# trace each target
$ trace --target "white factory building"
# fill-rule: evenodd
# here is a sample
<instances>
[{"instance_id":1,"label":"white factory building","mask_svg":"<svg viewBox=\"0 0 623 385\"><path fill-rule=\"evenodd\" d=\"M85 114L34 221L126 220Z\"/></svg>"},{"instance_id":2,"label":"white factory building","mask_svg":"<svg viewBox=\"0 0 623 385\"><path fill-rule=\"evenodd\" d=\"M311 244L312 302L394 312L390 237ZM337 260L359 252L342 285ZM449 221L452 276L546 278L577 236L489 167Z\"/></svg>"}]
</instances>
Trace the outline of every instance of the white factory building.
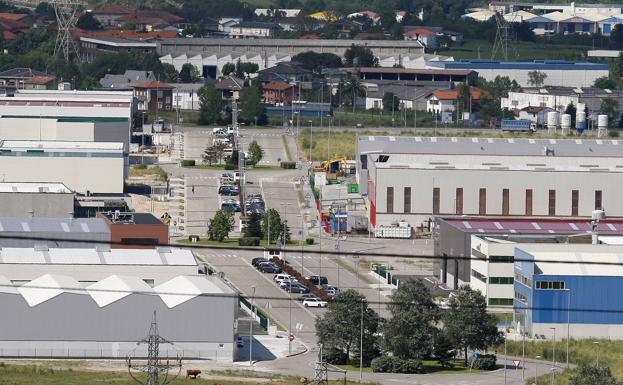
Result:
<instances>
[{"instance_id":1,"label":"white factory building","mask_svg":"<svg viewBox=\"0 0 623 385\"><path fill-rule=\"evenodd\" d=\"M5 182L41 182L54 183L61 182L69 189L81 194L92 193L119 194L123 193L126 168L123 143L51 141L15 141L5 140L0 143L0 175Z\"/></svg>"},{"instance_id":2,"label":"white factory building","mask_svg":"<svg viewBox=\"0 0 623 385\"><path fill-rule=\"evenodd\" d=\"M486 138L359 136L358 143L357 176L361 191L367 195L369 203L368 215L372 226L389 225L405 220L414 228L440 215L449 215L575 217L587 217L596 209L606 208L609 216L623 216L623 201L617 198L623 195L623 170L622 143L617 140Z\"/></svg>"}]
</instances>

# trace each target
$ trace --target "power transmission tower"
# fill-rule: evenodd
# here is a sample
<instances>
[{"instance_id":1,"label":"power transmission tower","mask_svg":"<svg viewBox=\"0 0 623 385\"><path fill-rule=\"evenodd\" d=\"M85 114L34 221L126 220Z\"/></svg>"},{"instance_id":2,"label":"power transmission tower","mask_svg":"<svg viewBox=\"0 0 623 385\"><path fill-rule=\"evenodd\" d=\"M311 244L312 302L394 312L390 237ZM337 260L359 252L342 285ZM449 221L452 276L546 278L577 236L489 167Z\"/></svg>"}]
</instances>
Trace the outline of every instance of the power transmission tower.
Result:
<instances>
[{"instance_id":1,"label":"power transmission tower","mask_svg":"<svg viewBox=\"0 0 623 385\"><path fill-rule=\"evenodd\" d=\"M57 23L57 34L54 51L54 56L61 55L64 59L68 63L72 54L78 59L79 55L77 46L70 32L75 29L78 18L78 13L84 3L80 0L53 0L52 3L55 12Z\"/></svg>"},{"instance_id":2,"label":"power transmission tower","mask_svg":"<svg viewBox=\"0 0 623 385\"><path fill-rule=\"evenodd\" d=\"M508 61L508 54L509 32L509 24L501 13L497 12L495 16L496 24L497 25L496 34L491 56L491 60L494 60L496 58L498 51L500 51L504 60L504 61Z\"/></svg>"},{"instance_id":3,"label":"power transmission tower","mask_svg":"<svg viewBox=\"0 0 623 385\"><path fill-rule=\"evenodd\" d=\"M323 347L320 343L318 357L315 368L315 376L314 380L309 383L314 383L318 385L328 385L328 371L327 364L323 358Z\"/></svg>"},{"instance_id":4,"label":"power transmission tower","mask_svg":"<svg viewBox=\"0 0 623 385\"><path fill-rule=\"evenodd\" d=\"M159 335L156 317L156 312L154 311L153 319L150 328L148 336L136 344L147 344L148 348L148 356L146 364L132 364L132 356L128 356L127 363L129 376L138 383L144 385L165 385L169 383L179 376L182 366L181 359L178 355L173 364L171 364L168 358L164 364L160 359L159 354L160 344L174 344ZM138 371L146 373L146 380L139 379L133 374L132 370ZM169 371L178 368L176 376L169 378Z\"/></svg>"}]
</instances>

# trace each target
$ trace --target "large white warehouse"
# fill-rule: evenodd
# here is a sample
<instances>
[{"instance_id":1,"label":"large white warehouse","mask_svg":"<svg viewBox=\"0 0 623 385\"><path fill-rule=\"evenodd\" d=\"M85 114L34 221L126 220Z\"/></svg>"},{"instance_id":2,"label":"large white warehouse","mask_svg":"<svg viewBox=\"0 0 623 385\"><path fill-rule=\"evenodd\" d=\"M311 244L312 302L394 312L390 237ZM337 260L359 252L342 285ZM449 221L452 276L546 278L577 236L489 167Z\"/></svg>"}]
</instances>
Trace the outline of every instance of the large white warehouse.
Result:
<instances>
[{"instance_id":1,"label":"large white warehouse","mask_svg":"<svg viewBox=\"0 0 623 385\"><path fill-rule=\"evenodd\" d=\"M623 193L623 142L616 140L507 139L431 137L384 137L362 136L358 138L358 179L369 199L369 216L372 226L387 225L403 220L415 227L439 215L568 216L575 217L590 216L593 210L605 208L609 216L623 216L623 203L619 198Z\"/></svg>"}]
</instances>

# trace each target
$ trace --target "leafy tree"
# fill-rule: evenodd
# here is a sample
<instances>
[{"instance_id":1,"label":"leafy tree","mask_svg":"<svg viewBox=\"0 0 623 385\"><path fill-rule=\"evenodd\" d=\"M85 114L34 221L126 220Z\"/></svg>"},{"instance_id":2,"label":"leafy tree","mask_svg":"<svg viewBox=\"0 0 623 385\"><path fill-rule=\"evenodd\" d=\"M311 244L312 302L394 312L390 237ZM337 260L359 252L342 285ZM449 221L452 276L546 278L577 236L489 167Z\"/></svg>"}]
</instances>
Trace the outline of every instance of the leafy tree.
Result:
<instances>
[{"instance_id":1,"label":"leafy tree","mask_svg":"<svg viewBox=\"0 0 623 385\"><path fill-rule=\"evenodd\" d=\"M262 224L262 234L266 240L270 235L270 243L276 243L280 242L280 237L282 230L283 224L279 212L275 209L270 208L266 212Z\"/></svg>"},{"instance_id":2,"label":"leafy tree","mask_svg":"<svg viewBox=\"0 0 623 385\"><path fill-rule=\"evenodd\" d=\"M467 355L468 349L479 350L485 350L489 347L500 343L502 337L497 329L495 317L486 311L486 301L484 296L478 291L473 289L468 286L463 286L455 293L456 295L449 298L448 304L449 308L445 313L443 319L445 330L455 346L464 352L465 365L467 362Z\"/></svg>"},{"instance_id":3,"label":"leafy tree","mask_svg":"<svg viewBox=\"0 0 623 385\"><path fill-rule=\"evenodd\" d=\"M575 374L570 378L569 385L621 385L622 383L613 377L609 367L601 367L581 364Z\"/></svg>"},{"instance_id":4,"label":"leafy tree","mask_svg":"<svg viewBox=\"0 0 623 385\"><path fill-rule=\"evenodd\" d=\"M338 293L328 307L327 311L323 316L316 319L316 333L319 342L328 353L327 357L331 358L334 364L344 364L354 353L360 357L362 316L363 316L363 360L366 365L374 358L375 348L375 336L379 323L379 317L368 305L365 296L352 289Z\"/></svg>"},{"instance_id":5,"label":"leafy tree","mask_svg":"<svg viewBox=\"0 0 623 385\"><path fill-rule=\"evenodd\" d=\"M93 14L90 12L86 12L79 17L76 23L76 27L86 30L98 30L102 29L102 25L98 20L94 18Z\"/></svg>"},{"instance_id":6,"label":"leafy tree","mask_svg":"<svg viewBox=\"0 0 623 385\"><path fill-rule=\"evenodd\" d=\"M285 220L281 227L281 231L279 236L280 242L284 243L282 244L287 244L291 242L291 232L290 227L287 222L287 220Z\"/></svg>"},{"instance_id":7,"label":"leafy tree","mask_svg":"<svg viewBox=\"0 0 623 385\"><path fill-rule=\"evenodd\" d=\"M218 210L213 218L210 222L208 228L208 235L210 240L216 240L220 242L227 238L229 234L233 229L233 213L228 210Z\"/></svg>"},{"instance_id":8,"label":"leafy tree","mask_svg":"<svg viewBox=\"0 0 623 385\"><path fill-rule=\"evenodd\" d=\"M221 163L224 154L225 144L221 142L215 142L213 145L207 146L202 155L201 156L203 161L211 165L215 163Z\"/></svg>"},{"instance_id":9,"label":"leafy tree","mask_svg":"<svg viewBox=\"0 0 623 385\"><path fill-rule=\"evenodd\" d=\"M179 74L173 65L168 63L164 63L162 64L163 70L163 78L162 78L164 82L172 83L176 83L179 82Z\"/></svg>"},{"instance_id":10,"label":"leafy tree","mask_svg":"<svg viewBox=\"0 0 623 385\"><path fill-rule=\"evenodd\" d=\"M547 74L543 72L536 70L528 72L528 84L529 84L533 86L538 87L543 85L546 78L547 78Z\"/></svg>"},{"instance_id":11,"label":"leafy tree","mask_svg":"<svg viewBox=\"0 0 623 385\"><path fill-rule=\"evenodd\" d=\"M257 122L257 124L262 125L267 124L267 118L265 108L262 102L261 95L257 87L245 87L240 94L240 105L241 109L240 118L248 122Z\"/></svg>"},{"instance_id":12,"label":"leafy tree","mask_svg":"<svg viewBox=\"0 0 623 385\"><path fill-rule=\"evenodd\" d=\"M221 70L222 74L226 76L227 76L235 72L236 70L236 65L233 63L228 63L224 64Z\"/></svg>"},{"instance_id":13,"label":"leafy tree","mask_svg":"<svg viewBox=\"0 0 623 385\"><path fill-rule=\"evenodd\" d=\"M366 90L365 86L360 80L360 79L352 75L345 84L344 82L342 89L342 93L350 100L353 112L355 112L356 105L356 101L357 97L361 97L365 96Z\"/></svg>"},{"instance_id":14,"label":"leafy tree","mask_svg":"<svg viewBox=\"0 0 623 385\"><path fill-rule=\"evenodd\" d=\"M612 30L610 36L610 38L611 48L616 49L618 50L623 49L623 25L619 24L616 24Z\"/></svg>"},{"instance_id":15,"label":"leafy tree","mask_svg":"<svg viewBox=\"0 0 623 385\"><path fill-rule=\"evenodd\" d=\"M470 95L470 89L468 85L464 83L460 83L457 87L458 94L457 101L457 114L464 111L469 111L470 109L471 98Z\"/></svg>"},{"instance_id":16,"label":"leafy tree","mask_svg":"<svg viewBox=\"0 0 623 385\"><path fill-rule=\"evenodd\" d=\"M246 226L243 231L244 237L253 237L262 238L262 218L260 214L256 212L249 215L248 222Z\"/></svg>"},{"instance_id":17,"label":"leafy tree","mask_svg":"<svg viewBox=\"0 0 623 385\"><path fill-rule=\"evenodd\" d=\"M383 109L385 111L398 111L399 109L400 101L398 97L392 92L385 92L382 99Z\"/></svg>"},{"instance_id":18,"label":"leafy tree","mask_svg":"<svg viewBox=\"0 0 623 385\"><path fill-rule=\"evenodd\" d=\"M248 151L250 164L258 164L262 158L263 156L263 151L259 144L258 144L256 140L254 140L249 144Z\"/></svg>"},{"instance_id":19,"label":"leafy tree","mask_svg":"<svg viewBox=\"0 0 623 385\"><path fill-rule=\"evenodd\" d=\"M623 53L620 53L618 57L610 64L608 78L615 83L617 87L621 85L621 76L623 72ZM616 86L612 88L617 88Z\"/></svg>"},{"instance_id":20,"label":"leafy tree","mask_svg":"<svg viewBox=\"0 0 623 385\"><path fill-rule=\"evenodd\" d=\"M236 77L243 79L244 79L250 74L256 73L259 69L259 68L258 64L250 62L242 62L238 60L235 67L235 71Z\"/></svg>"},{"instance_id":21,"label":"leafy tree","mask_svg":"<svg viewBox=\"0 0 623 385\"><path fill-rule=\"evenodd\" d=\"M451 368L454 366L453 361L455 354L455 347L453 346L452 339L443 331L439 331L437 334L434 342L433 353L440 365L445 368Z\"/></svg>"},{"instance_id":22,"label":"leafy tree","mask_svg":"<svg viewBox=\"0 0 623 385\"><path fill-rule=\"evenodd\" d=\"M212 85L204 85L199 91L199 118L198 120L199 124L211 124L219 122L221 119L221 115L222 111L225 106L225 103L217 89Z\"/></svg>"},{"instance_id":23,"label":"leafy tree","mask_svg":"<svg viewBox=\"0 0 623 385\"><path fill-rule=\"evenodd\" d=\"M534 32L531 28L529 23L523 21L520 23L510 23L511 32L516 39L520 41L526 41L533 42L536 40Z\"/></svg>"},{"instance_id":24,"label":"leafy tree","mask_svg":"<svg viewBox=\"0 0 623 385\"><path fill-rule=\"evenodd\" d=\"M566 107L565 111L564 112L565 114L569 114L571 117L571 127L575 127L577 109L573 103L574 102L570 102Z\"/></svg>"},{"instance_id":25,"label":"leafy tree","mask_svg":"<svg viewBox=\"0 0 623 385\"><path fill-rule=\"evenodd\" d=\"M371 49L367 47L353 44L345 51L344 58L344 65L348 67L374 67L378 66L378 58L375 57Z\"/></svg>"},{"instance_id":26,"label":"leafy tree","mask_svg":"<svg viewBox=\"0 0 623 385\"><path fill-rule=\"evenodd\" d=\"M618 122L619 118L621 114L620 111L620 107L618 101L610 97L605 97L607 98L603 98L600 107L600 113L603 114L608 115L608 119L609 125L614 126L614 122Z\"/></svg>"},{"instance_id":27,"label":"leafy tree","mask_svg":"<svg viewBox=\"0 0 623 385\"><path fill-rule=\"evenodd\" d=\"M604 89L615 89L619 86L618 85L614 79L613 81L610 77L603 76L603 77L596 78L593 86L597 88Z\"/></svg>"},{"instance_id":28,"label":"leafy tree","mask_svg":"<svg viewBox=\"0 0 623 385\"><path fill-rule=\"evenodd\" d=\"M200 75L197 67L190 63L184 63L179 73L180 81L183 83L194 83L200 80Z\"/></svg>"},{"instance_id":29,"label":"leafy tree","mask_svg":"<svg viewBox=\"0 0 623 385\"><path fill-rule=\"evenodd\" d=\"M292 61L299 63L303 67L316 73L320 73L322 68L338 68L342 66L342 59L337 55L330 53L319 53L312 51L306 51L298 54L292 57Z\"/></svg>"},{"instance_id":30,"label":"leafy tree","mask_svg":"<svg viewBox=\"0 0 623 385\"><path fill-rule=\"evenodd\" d=\"M392 316L381 327L381 344L385 351L390 352L395 356L402 359L416 358L421 359L430 355L433 347L432 338L436 331L435 325L438 318L438 308L432 300L430 291L420 279L402 282L391 296L391 303L387 306Z\"/></svg>"}]
</instances>

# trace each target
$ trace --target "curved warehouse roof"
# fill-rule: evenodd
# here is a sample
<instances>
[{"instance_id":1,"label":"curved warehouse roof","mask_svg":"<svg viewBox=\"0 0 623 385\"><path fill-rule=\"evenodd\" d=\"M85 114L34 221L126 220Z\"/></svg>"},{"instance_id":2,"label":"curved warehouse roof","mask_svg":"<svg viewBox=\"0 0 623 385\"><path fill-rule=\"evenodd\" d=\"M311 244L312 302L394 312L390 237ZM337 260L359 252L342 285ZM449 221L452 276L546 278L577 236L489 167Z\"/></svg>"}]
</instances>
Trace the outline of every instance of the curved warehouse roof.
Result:
<instances>
[{"instance_id":1,"label":"curved warehouse roof","mask_svg":"<svg viewBox=\"0 0 623 385\"><path fill-rule=\"evenodd\" d=\"M519 62L507 62L484 60L462 60L458 61L430 61L426 64L431 67L450 69L472 69L474 70L483 69L502 70L500 69L535 70L608 70L608 65L604 64L587 62L575 62L551 60L517 61Z\"/></svg>"}]
</instances>

